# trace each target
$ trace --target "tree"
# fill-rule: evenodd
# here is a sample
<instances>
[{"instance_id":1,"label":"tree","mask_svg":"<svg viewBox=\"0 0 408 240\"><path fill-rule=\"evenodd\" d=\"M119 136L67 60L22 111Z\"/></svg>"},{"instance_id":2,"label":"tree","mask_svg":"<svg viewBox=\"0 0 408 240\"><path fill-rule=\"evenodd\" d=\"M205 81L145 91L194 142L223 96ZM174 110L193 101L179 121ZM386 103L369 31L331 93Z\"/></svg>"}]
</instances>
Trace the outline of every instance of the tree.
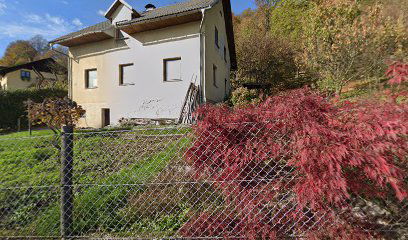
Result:
<instances>
[{"instance_id":1,"label":"tree","mask_svg":"<svg viewBox=\"0 0 408 240\"><path fill-rule=\"evenodd\" d=\"M198 111L200 122L193 128L196 139L186 153L186 161L191 167L195 178L200 181L209 182L221 194L224 205L215 207L207 212L198 213L191 221L184 225L180 232L187 237L218 237L233 238L239 236L244 236L249 239L286 239L300 234L307 239L369 239L370 233L377 237L387 232L375 232L381 221L376 217L357 217L355 202L358 198L372 203L391 202L395 203L386 210L397 214L396 219L405 214L400 203L407 198L407 177L408 163L406 157L408 153L407 137L408 131L408 104L398 104L394 102L374 101L363 101L355 103L336 103L329 101L326 97L307 88L304 88L283 93L269 98L261 104L232 109L225 106L205 106ZM390 211L394 206L401 209Z\"/></svg>"},{"instance_id":2,"label":"tree","mask_svg":"<svg viewBox=\"0 0 408 240\"><path fill-rule=\"evenodd\" d=\"M59 46L54 50L50 49L46 52L44 53L42 57L45 58L52 58L54 59L56 63L55 64L51 64L48 66L54 75L55 79L55 81L50 82L45 80L41 82L40 88L49 88L49 87L53 88L57 87L62 88L67 88L68 80L67 72L68 64L68 58L67 56L68 52L67 48L60 46Z\"/></svg>"},{"instance_id":3,"label":"tree","mask_svg":"<svg viewBox=\"0 0 408 240\"><path fill-rule=\"evenodd\" d=\"M54 49L56 50L48 49L42 56L42 58L52 58L61 66L65 68L67 68L68 64L68 56L67 58L68 53L68 49L66 47L60 46L58 46Z\"/></svg>"},{"instance_id":4,"label":"tree","mask_svg":"<svg viewBox=\"0 0 408 240\"><path fill-rule=\"evenodd\" d=\"M50 47L48 46L48 42L44 37L40 35L36 35L29 40L30 45L37 51L37 58L43 58L45 57L41 57L48 51L49 51Z\"/></svg>"},{"instance_id":5,"label":"tree","mask_svg":"<svg viewBox=\"0 0 408 240\"><path fill-rule=\"evenodd\" d=\"M255 0L255 2L260 11L263 13L264 24L264 28L267 33L270 29L271 25L271 9L277 6L278 3L282 1L280 0Z\"/></svg>"},{"instance_id":6,"label":"tree","mask_svg":"<svg viewBox=\"0 0 408 240\"><path fill-rule=\"evenodd\" d=\"M297 53L291 43L282 39L268 35L264 35L258 32L256 32L247 36L242 36L236 40L237 58L239 68L236 73L236 78L238 79L239 83L234 83L238 88L240 83L266 83L270 85L275 92L284 89L291 89L300 87L308 80L300 75L300 67L296 58Z\"/></svg>"},{"instance_id":7,"label":"tree","mask_svg":"<svg viewBox=\"0 0 408 240\"><path fill-rule=\"evenodd\" d=\"M289 42L300 45L298 44L302 42L302 37L304 33L304 26L303 21L308 17L308 13L310 9L315 5L308 0L285 0L280 3L278 7L273 8L271 11L271 23L270 34L273 36L279 36ZM300 51L300 49L296 51Z\"/></svg>"},{"instance_id":8,"label":"tree","mask_svg":"<svg viewBox=\"0 0 408 240\"><path fill-rule=\"evenodd\" d=\"M13 66L47 58L53 58L56 62L56 64L50 63L48 67L54 75L55 80L49 81L51 79L46 79L41 72L34 70L39 80L35 87L39 89L46 88L67 88L67 64L68 66L67 48L60 46L57 47L55 51L50 48L46 39L42 35L37 35L26 41L20 40L10 43L3 58L0 61L0 65L12 67Z\"/></svg>"},{"instance_id":9,"label":"tree","mask_svg":"<svg viewBox=\"0 0 408 240\"><path fill-rule=\"evenodd\" d=\"M340 95L344 86L353 81L369 80L373 79L378 83L384 77L383 73L386 67L385 62L393 56L398 56L398 52L406 54L408 47L406 40L407 32L399 32L397 24L385 18L382 12L382 6L378 5L367 7L363 7L354 1L343 0L332 3L319 4L309 12L309 17L306 21L303 61L305 65L309 66L318 76L318 84L321 89L329 93Z\"/></svg>"},{"instance_id":10,"label":"tree","mask_svg":"<svg viewBox=\"0 0 408 240\"><path fill-rule=\"evenodd\" d=\"M0 61L0 65L4 66L8 66L10 67L15 65L22 64L29 62L34 61L38 54L37 50L33 47L29 41L19 40L18 40L9 44L2 59Z\"/></svg>"},{"instance_id":11,"label":"tree","mask_svg":"<svg viewBox=\"0 0 408 240\"><path fill-rule=\"evenodd\" d=\"M67 97L63 98L47 98L41 103L34 103L30 100L26 102L27 108L28 116L33 124L45 124L56 134L61 133L61 127L65 125L68 126L75 126L79 119L85 114L85 110L75 102L71 100Z\"/></svg>"}]
</instances>

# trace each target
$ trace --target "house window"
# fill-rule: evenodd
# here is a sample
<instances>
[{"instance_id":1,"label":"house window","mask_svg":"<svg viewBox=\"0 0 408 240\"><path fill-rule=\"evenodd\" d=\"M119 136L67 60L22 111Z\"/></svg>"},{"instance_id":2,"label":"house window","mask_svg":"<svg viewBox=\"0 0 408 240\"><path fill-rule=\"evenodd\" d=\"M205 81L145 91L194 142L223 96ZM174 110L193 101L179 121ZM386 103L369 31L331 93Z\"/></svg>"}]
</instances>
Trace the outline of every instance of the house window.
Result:
<instances>
[{"instance_id":1,"label":"house window","mask_svg":"<svg viewBox=\"0 0 408 240\"><path fill-rule=\"evenodd\" d=\"M217 27L215 27L215 44L218 49L219 47L219 33Z\"/></svg>"},{"instance_id":2,"label":"house window","mask_svg":"<svg viewBox=\"0 0 408 240\"><path fill-rule=\"evenodd\" d=\"M110 109L108 108L103 108L102 111L102 127L105 127L110 125Z\"/></svg>"},{"instance_id":3,"label":"house window","mask_svg":"<svg viewBox=\"0 0 408 240\"><path fill-rule=\"evenodd\" d=\"M31 72L29 71L21 70L21 80L26 81L30 81L31 79Z\"/></svg>"},{"instance_id":4,"label":"house window","mask_svg":"<svg viewBox=\"0 0 408 240\"><path fill-rule=\"evenodd\" d=\"M97 88L97 69L88 69L86 70L85 71L85 86L88 90L89 89Z\"/></svg>"},{"instance_id":5,"label":"house window","mask_svg":"<svg viewBox=\"0 0 408 240\"><path fill-rule=\"evenodd\" d=\"M165 82L172 81L181 81L181 57L177 57L177 58L164 59L164 63L163 61L164 67L164 80Z\"/></svg>"},{"instance_id":6,"label":"house window","mask_svg":"<svg viewBox=\"0 0 408 240\"><path fill-rule=\"evenodd\" d=\"M119 84L122 85L127 85L134 84L131 82L132 76L131 71L134 64L132 63L130 64L123 64L119 65Z\"/></svg>"},{"instance_id":7,"label":"house window","mask_svg":"<svg viewBox=\"0 0 408 240\"><path fill-rule=\"evenodd\" d=\"M217 66L213 65L213 85L218 88L217 83Z\"/></svg>"},{"instance_id":8,"label":"house window","mask_svg":"<svg viewBox=\"0 0 408 240\"><path fill-rule=\"evenodd\" d=\"M225 46L224 49L224 61L227 62L227 50Z\"/></svg>"}]
</instances>

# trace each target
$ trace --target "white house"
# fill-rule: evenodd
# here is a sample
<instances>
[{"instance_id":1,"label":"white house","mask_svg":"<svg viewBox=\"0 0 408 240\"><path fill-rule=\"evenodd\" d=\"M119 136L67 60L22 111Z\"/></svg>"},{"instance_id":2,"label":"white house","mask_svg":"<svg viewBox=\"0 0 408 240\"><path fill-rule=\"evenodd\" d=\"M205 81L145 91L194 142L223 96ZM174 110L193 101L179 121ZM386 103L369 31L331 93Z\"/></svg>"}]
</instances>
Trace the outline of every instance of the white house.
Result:
<instances>
[{"instance_id":1,"label":"white house","mask_svg":"<svg viewBox=\"0 0 408 240\"><path fill-rule=\"evenodd\" d=\"M58 44L69 47L69 96L86 110L86 116L78 123L82 127L100 127L116 123L122 118L137 119L141 118L154 119L179 119L181 113L184 108L188 93L192 83L199 89L197 93L202 102L216 103L223 101L230 91L230 71L236 68L235 48L230 0L193 0L157 8L149 3L143 11L138 11L122 0L116 0L107 11L105 17L109 20L53 40L51 44Z\"/></svg>"}]
</instances>

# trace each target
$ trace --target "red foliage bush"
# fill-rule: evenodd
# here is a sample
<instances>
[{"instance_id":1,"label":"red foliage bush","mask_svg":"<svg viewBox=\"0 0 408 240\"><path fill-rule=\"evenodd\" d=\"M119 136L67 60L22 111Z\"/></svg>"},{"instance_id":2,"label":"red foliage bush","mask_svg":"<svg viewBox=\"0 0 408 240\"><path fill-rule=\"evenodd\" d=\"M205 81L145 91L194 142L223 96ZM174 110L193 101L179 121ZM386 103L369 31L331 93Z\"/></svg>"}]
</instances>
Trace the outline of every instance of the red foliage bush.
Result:
<instances>
[{"instance_id":1,"label":"red foliage bush","mask_svg":"<svg viewBox=\"0 0 408 240\"><path fill-rule=\"evenodd\" d=\"M389 65L389 67L386 73L386 76L390 78L389 83L390 84L401 84L405 82L408 82L408 64L407 64L400 62L394 62L393 64Z\"/></svg>"},{"instance_id":2,"label":"red foliage bush","mask_svg":"<svg viewBox=\"0 0 408 240\"><path fill-rule=\"evenodd\" d=\"M212 180L215 188L222 191L229 214L225 219L227 223L232 217L239 226L240 233L251 239L262 239L281 238L285 236L309 233L309 237L320 236L322 228L332 233L323 231L326 237L333 235L333 231L361 240L369 233L357 230L361 221L356 220L352 225L347 225L345 219L350 217L350 202L353 196L358 195L368 199L375 198L384 198L391 194L401 201L407 197L406 185L404 186L406 159L408 151L408 105L384 102L372 102L347 103L335 105L323 96L306 88L271 97L261 104L243 108L231 109L226 106L205 106L197 111L200 120L194 129L194 133L198 138L187 152L187 160L194 170L197 179ZM197 230L193 236L189 229L197 228L202 229L215 224L214 219L206 215L187 223L182 232L189 237L203 237L203 231ZM328 224L327 218L345 226L342 231ZM223 235L236 236L237 228L231 233L224 229ZM326 220L322 220L324 213Z\"/></svg>"}]
</instances>

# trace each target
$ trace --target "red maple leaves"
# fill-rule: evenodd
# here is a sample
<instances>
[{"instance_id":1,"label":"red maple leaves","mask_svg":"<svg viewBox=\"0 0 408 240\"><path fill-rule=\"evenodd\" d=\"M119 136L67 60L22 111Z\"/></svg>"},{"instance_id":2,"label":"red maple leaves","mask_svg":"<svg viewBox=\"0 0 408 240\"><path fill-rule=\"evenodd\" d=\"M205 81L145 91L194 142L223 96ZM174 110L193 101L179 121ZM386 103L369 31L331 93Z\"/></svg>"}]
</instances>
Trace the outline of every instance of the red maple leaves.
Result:
<instances>
[{"instance_id":1,"label":"red maple leaves","mask_svg":"<svg viewBox=\"0 0 408 240\"><path fill-rule=\"evenodd\" d=\"M367 198L384 198L392 193L399 200L407 199L407 189L405 184L408 149L408 105L391 102L368 101L335 105L323 96L308 89L304 88L268 98L265 102L245 108L231 109L226 106L205 106L198 110L200 120L194 130L197 139L187 153L187 159L195 171L197 179L209 179L214 182L213 186L221 192L228 205L230 214L226 219L234 219L234 234L240 229L250 238L254 239L266 236L282 236L313 229L312 225L317 223L319 214L349 207L351 197L357 195ZM195 227L193 223L189 223L182 229L186 232ZM196 220L202 229L205 221ZM214 222L206 227L214 228ZM294 224L307 221L308 224ZM215 220L205 214L207 219Z\"/></svg>"},{"instance_id":2,"label":"red maple leaves","mask_svg":"<svg viewBox=\"0 0 408 240\"><path fill-rule=\"evenodd\" d=\"M390 78L389 83L390 84L401 84L405 82L408 82L408 64L407 64L400 62L395 62L390 65L386 73L386 76Z\"/></svg>"}]
</instances>

